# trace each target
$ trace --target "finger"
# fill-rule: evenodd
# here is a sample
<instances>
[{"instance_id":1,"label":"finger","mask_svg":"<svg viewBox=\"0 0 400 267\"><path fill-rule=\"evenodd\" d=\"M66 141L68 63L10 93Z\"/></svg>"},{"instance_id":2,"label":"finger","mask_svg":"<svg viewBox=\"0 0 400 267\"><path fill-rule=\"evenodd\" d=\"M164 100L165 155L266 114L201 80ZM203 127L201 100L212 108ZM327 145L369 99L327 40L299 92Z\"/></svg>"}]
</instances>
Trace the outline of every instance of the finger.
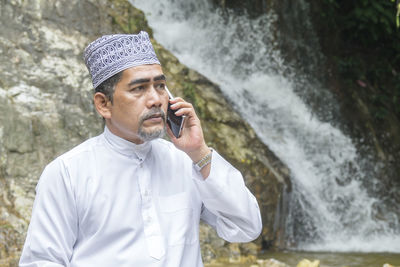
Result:
<instances>
[{"instance_id":1,"label":"finger","mask_svg":"<svg viewBox=\"0 0 400 267\"><path fill-rule=\"evenodd\" d=\"M192 108L193 110L193 105L191 103L187 102L178 102L176 103L175 103L171 105L171 109L175 110L183 108Z\"/></svg>"},{"instance_id":2,"label":"finger","mask_svg":"<svg viewBox=\"0 0 400 267\"><path fill-rule=\"evenodd\" d=\"M183 98L179 97L175 97L175 98L169 100L171 104L173 104L179 102L186 102Z\"/></svg>"},{"instance_id":3,"label":"finger","mask_svg":"<svg viewBox=\"0 0 400 267\"><path fill-rule=\"evenodd\" d=\"M180 116L185 115L189 117L193 117L195 114L195 112L193 108L182 108L178 109L175 113L175 115Z\"/></svg>"}]
</instances>

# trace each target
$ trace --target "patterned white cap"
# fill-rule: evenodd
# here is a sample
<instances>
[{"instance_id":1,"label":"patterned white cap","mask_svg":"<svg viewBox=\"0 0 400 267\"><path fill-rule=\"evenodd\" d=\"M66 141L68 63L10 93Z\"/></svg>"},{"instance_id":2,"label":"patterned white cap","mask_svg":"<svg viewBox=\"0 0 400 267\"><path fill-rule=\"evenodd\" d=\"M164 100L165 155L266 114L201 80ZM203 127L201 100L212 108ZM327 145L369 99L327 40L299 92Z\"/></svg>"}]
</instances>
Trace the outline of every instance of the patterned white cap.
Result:
<instances>
[{"instance_id":1,"label":"patterned white cap","mask_svg":"<svg viewBox=\"0 0 400 267\"><path fill-rule=\"evenodd\" d=\"M156 55L147 33L142 31L138 34L124 34L106 35L99 38L88 45L85 50L84 55L84 60L92 79L93 86L95 88L110 77L128 68L141 65L152 64L157 64L161 65Z\"/></svg>"}]
</instances>

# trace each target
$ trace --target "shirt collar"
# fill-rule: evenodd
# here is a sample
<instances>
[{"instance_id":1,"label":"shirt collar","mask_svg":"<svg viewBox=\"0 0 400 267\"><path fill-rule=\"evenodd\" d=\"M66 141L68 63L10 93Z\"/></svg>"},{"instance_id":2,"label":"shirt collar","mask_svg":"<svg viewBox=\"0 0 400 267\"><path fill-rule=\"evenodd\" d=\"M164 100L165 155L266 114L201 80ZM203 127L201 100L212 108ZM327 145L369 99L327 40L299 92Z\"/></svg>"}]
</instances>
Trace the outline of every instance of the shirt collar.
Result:
<instances>
[{"instance_id":1,"label":"shirt collar","mask_svg":"<svg viewBox=\"0 0 400 267\"><path fill-rule=\"evenodd\" d=\"M112 149L126 156L133 157L141 161L143 161L146 157L148 153L151 149L151 143L149 142L145 142L142 144L136 144L120 137L114 134L106 127L105 127L103 135L104 135L106 141L110 146Z\"/></svg>"}]
</instances>

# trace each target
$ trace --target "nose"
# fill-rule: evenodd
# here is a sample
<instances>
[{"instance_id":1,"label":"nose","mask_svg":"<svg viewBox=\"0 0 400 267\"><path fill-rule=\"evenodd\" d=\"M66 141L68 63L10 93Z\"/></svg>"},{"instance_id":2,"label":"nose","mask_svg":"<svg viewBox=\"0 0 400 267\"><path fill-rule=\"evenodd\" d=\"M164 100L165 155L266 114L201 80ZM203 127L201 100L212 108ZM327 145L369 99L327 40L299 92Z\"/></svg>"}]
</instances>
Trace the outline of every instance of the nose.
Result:
<instances>
[{"instance_id":1,"label":"nose","mask_svg":"<svg viewBox=\"0 0 400 267\"><path fill-rule=\"evenodd\" d=\"M162 96L160 91L158 90L153 86L151 86L151 87L147 92L147 106L149 109L155 107L161 107L162 103Z\"/></svg>"}]
</instances>

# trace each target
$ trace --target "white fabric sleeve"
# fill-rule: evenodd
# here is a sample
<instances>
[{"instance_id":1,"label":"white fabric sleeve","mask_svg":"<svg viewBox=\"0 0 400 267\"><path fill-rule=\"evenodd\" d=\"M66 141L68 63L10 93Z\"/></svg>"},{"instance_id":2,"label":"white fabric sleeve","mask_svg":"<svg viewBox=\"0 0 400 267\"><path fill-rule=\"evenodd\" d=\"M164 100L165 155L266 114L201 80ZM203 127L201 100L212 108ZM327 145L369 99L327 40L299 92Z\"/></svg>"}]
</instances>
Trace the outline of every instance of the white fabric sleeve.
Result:
<instances>
[{"instance_id":1,"label":"white fabric sleeve","mask_svg":"<svg viewBox=\"0 0 400 267\"><path fill-rule=\"evenodd\" d=\"M260 235L262 228L260 210L256 199L245 185L241 173L225 160L215 151L213 150L210 175L204 180L200 173L193 168L194 183L202 199L204 207L200 218L215 228L219 236L229 242L249 242L255 239Z\"/></svg>"},{"instance_id":2,"label":"white fabric sleeve","mask_svg":"<svg viewBox=\"0 0 400 267\"><path fill-rule=\"evenodd\" d=\"M22 254L20 259L19 266L24 267L37 267L42 266L51 267L68 266L71 258L78 231L78 222L75 201L69 178L66 170L61 160L57 159L48 165L43 172L36 188L36 196L33 207L32 215L27 235Z\"/></svg>"}]
</instances>

